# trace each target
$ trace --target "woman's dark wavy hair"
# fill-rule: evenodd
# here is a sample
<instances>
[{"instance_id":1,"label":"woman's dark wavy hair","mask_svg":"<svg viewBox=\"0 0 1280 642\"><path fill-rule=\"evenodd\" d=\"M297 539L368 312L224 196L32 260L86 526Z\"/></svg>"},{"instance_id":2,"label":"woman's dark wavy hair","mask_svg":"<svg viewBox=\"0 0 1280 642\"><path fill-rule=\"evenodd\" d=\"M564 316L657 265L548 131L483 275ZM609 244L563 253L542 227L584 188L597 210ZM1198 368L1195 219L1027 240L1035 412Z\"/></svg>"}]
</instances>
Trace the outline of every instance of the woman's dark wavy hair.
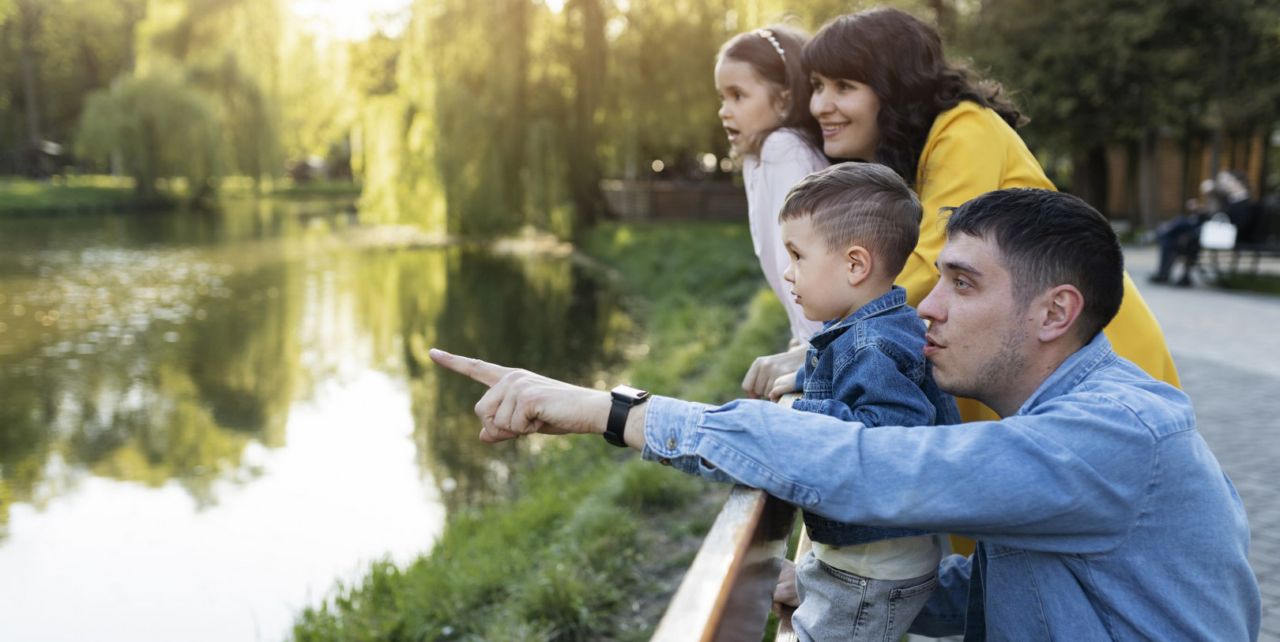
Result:
<instances>
[{"instance_id":1,"label":"woman's dark wavy hair","mask_svg":"<svg viewBox=\"0 0 1280 642\"><path fill-rule=\"evenodd\" d=\"M781 128L790 128L795 130L819 152L822 148L822 139L820 127L809 111L809 100L813 89L807 73L801 62L807 35L789 26L775 24L761 29L738 34L728 41L721 47L717 60L731 59L751 65L757 74L777 92L788 91L790 97L786 113L778 127L763 131L751 145L757 150L770 133ZM784 51L785 57L780 55L766 36L761 32L770 32Z\"/></svg>"},{"instance_id":2,"label":"woman's dark wavy hair","mask_svg":"<svg viewBox=\"0 0 1280 642\"><path fill-rule=\"evenodd\" d=\"M868 85L881 102L877 121L880 137L875 160L891 168L910 184L915 184L918 163L931 127L939 114L967 100L992 109L1014 128L1025 121L1016 108L1002 96L1002 87L996 82L973 79L965 68L949 63L944 57L941 38L933 27L905 12L891 8L878 8L836 18L826 23L804 47L802 61L806 70L833 79L848 79Z\"/></svg>"}]
</instances>

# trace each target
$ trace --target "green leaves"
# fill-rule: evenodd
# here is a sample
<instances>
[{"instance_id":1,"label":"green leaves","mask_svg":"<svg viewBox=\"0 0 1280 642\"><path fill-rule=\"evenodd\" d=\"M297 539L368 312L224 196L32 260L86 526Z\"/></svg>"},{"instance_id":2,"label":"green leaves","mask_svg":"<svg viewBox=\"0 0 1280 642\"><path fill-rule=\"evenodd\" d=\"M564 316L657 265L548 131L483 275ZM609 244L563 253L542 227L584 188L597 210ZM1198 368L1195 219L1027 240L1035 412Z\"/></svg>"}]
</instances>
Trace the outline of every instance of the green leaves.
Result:
<instances>
[{"instance_id":1,"label":"green leaves","mask_svg":"<svg viewBox=\"0 0 1280 642\"><path fill-rule=\"evenodd\" d=\"M127 173L135 178L139 192L146 197L154 195L160 178L181 178L186 180L188 198L194 201L205 195L219 169L220 129L214 101L205 93L195 88L180 71L172 67L156 68L147 74L121 77L109 89L91 95L83 115L77 140L80 153L107 163L116 158L121 160Z\"/></svg>"}]
</instances>

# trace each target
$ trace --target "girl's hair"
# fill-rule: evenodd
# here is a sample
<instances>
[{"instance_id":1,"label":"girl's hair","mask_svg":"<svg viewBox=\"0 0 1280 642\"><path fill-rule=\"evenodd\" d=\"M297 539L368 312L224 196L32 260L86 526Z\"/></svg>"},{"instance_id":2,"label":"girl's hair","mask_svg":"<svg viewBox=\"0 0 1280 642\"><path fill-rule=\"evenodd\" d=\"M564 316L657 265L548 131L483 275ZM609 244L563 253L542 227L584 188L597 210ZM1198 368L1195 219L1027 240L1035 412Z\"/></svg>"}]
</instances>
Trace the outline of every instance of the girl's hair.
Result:
<instances>
[{"instance_id":1,"label":"girl's hair","mask_svg":"<svg viewBox=\"0 0 1280 642\"><path fill-rule=\"evenodd\" d=\"M747 147L757 152L770 133L781 128L791 128L798 132L802 138L817 150L821 150L821 131L816 119L809 113L809 100L812 90L807 73L802 64L802 55L807 35L793 28L783 25L771 25L765 28L738 34L721 46L717 60L731 59L748 64L774 93L773 97L780 97L785 90L789 95L786 111L778 126L761 132Z\"/></svg>"},{"instance_id":2,"label":"girl's hair","mask_svg":"<svg viewBox=\"0 0 1280 642\"><path fill-rule=\"evenodd\" d=\"M804 48L802 58L805 69L829 78L851 80L868 85L880 101L878 118L879 142L874 160L890 167L911 185L915 183L918 162L933 122L939 114L966 100L994 110L1013 128L1025 121L1016 108L1002 96L1002 87L996 82L974 79L965 68L951 64L944 58L941 38L934 28L906 12L891 8L878 8L836 18L826 23Z\"/></svg>"}]
</instances>

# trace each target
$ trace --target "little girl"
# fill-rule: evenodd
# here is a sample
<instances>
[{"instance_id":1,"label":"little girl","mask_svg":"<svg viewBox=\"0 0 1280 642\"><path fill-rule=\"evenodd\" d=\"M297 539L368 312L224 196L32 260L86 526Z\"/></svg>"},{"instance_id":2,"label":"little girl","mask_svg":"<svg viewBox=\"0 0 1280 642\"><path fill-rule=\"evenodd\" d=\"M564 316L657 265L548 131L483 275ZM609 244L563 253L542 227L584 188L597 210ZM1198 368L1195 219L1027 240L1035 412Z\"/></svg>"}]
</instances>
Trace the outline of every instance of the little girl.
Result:
<instances>
[{"instance_id":1,"label":"little girl","mask_svg":"<svg viewBox=\"0 0 1280 642\"><path fill-rule=\"evenodd\" d=\"M810 83L801 66L801 51L807 37L787 26L774 26L736 35L721 47L715 68L715 85L722 104L718 113L735 155L741 159L748 204L749 224L755 250L768 283L786 309L791 324L791 349L781 354L759 357L751 367L742 386L751 397L767 396L776 377L796 371L805 356L805 343L822 325L806 319L782 278L790 260L780 237L779 213L788 191L805 176L830 164L821 151L822 140L819 125L809 111Z\"/></svg>"}]
</instances>

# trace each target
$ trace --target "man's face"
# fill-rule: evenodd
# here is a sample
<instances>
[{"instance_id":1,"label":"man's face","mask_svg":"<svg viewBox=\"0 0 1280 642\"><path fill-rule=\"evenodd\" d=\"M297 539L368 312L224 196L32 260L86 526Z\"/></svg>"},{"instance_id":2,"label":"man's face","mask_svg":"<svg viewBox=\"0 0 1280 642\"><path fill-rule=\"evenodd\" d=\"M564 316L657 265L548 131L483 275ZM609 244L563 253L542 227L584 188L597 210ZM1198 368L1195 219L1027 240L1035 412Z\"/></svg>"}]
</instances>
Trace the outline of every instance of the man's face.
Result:
<instances>
[{"instance_id":1,"label":"man's face","mask_svg":"<svg viewBox=\"0 0 1280 642\"><path fill-rule=\"evenodd\" d=\"M1017 383L1028 376L1027 357L1035 342L1034 321L1029 318L1027 306L1015 301L1012 278L994 241L966 235L958 235L948 240L937 261L940 277L936 286L918 307L919 316L931 322L924 354L932 364L935 380L942 389L955 395L975 398L996 408L995 401L1019 387Z\"/></svg>"}]
</instances>

